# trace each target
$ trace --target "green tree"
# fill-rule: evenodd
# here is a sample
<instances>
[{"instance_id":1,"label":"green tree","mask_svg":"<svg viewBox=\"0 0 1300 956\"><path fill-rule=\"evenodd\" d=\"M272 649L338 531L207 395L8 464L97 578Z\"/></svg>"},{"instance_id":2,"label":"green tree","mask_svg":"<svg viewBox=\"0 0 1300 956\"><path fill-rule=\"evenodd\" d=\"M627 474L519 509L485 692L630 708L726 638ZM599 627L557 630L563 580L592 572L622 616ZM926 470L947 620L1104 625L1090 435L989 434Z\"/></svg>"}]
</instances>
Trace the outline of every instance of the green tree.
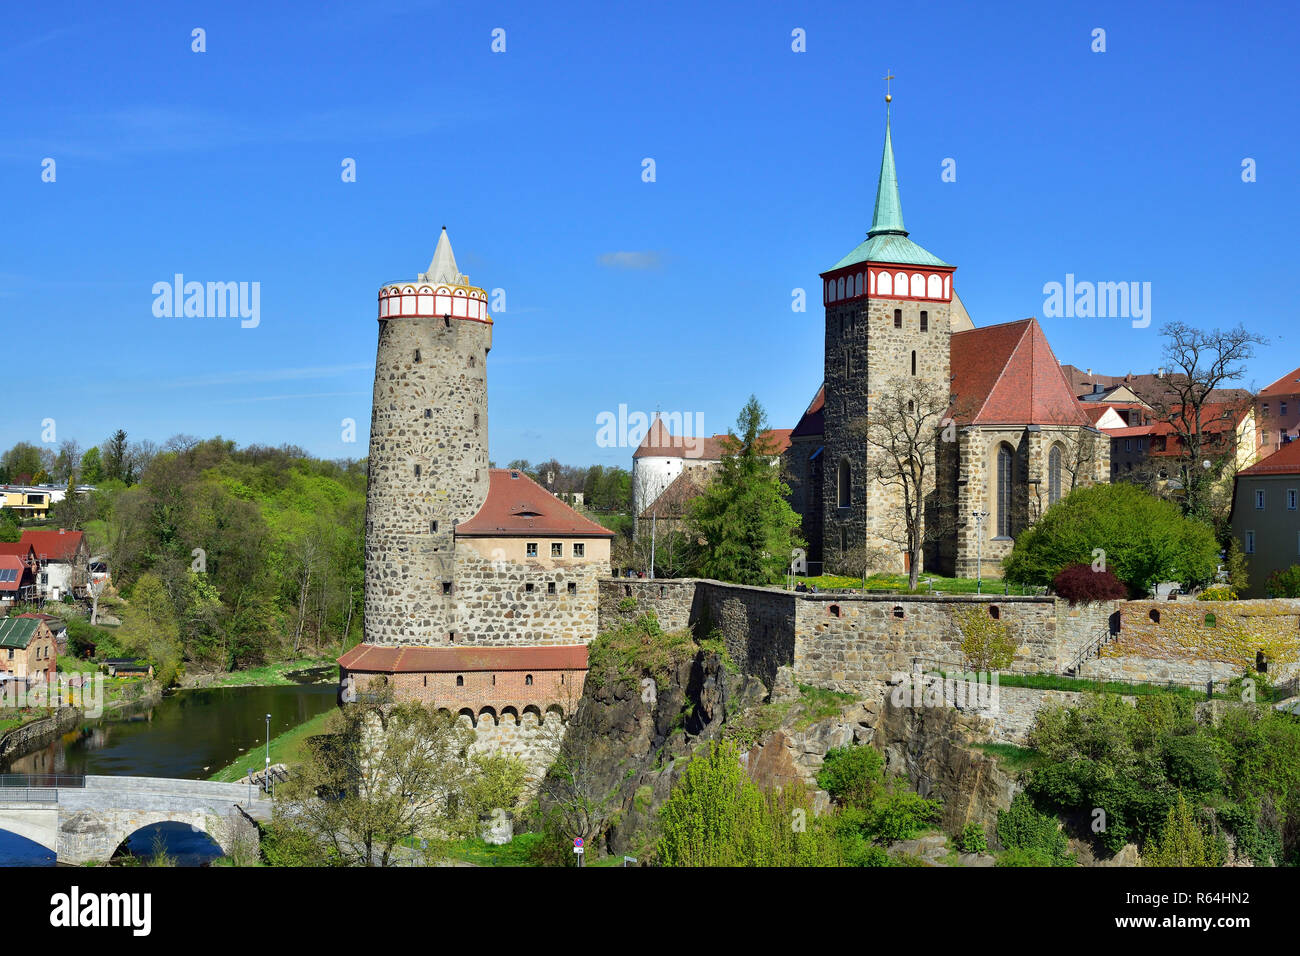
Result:
<instances>
[{"instance_id":1,"label":"green tree","mask_svg":"<svg viewBox=\"0 0 1300 956\"><path fill-rule=\"evenodd\" d=\"M1128 482L1077 487L1048 511L1039 523L1020 535L1004 565L1006 578L1013 584L1048 586L1057 573L1073 563L1093 564L1099 560L1135 594L1144 596L1159 582L1175 579L1187 587L1212 581L1217 569L1219 549L1210 525L1184 516L1177 505L1159 499Z\"/></svg>"},{"instance_id":2,"label":"green tree","mask_svg":"<svg viewBox=\"0 0 1300 956\"><path fill-rule=\"evenodd\" d=\"M83 484L98 485L105 477L100 450L97 446L92 446L83 453L80 464L80 476Z\"/></svg>"},{"instance_id":3,"label":"green tree","mask_svg":"<svg viewBox=\"0 0 1300 956\"><path fill-rule=\"evenodd\" d=\"M132 589L129 603L124 613L122 626L117 636L124 650L129 654L145 658L154 664L156 678L165 686L173 682L179 672L181 657L175 609L161 580L155 574L147 573L139 578Z\"/></svg>"},{"instance_id":4,"label":"green tree","mask_svg":"<svg viewBox=\"0 0 1300 956\"><path fill-rule=\"evenodd\" d=\"M707 751L694 757L660 809L662 832L657 848L661 864L671 866L842 866L842 853L829 820L813 816L810 795L804 787L788 786L779 791L763 792L740 767L738 750L731 742L711 742Z\"/></svg>"},{"instance_id":5,"label":"green tree","mask_svg":"<svg viewBox=\"0 0 1300 956\"><path fill-rule=\"evenodd\" d=\"M40 447L27 442L19 442L6 451L0 458L0 464L9 475L9 481L17 483L36 483L35 479L43 472L44 468Z\"/></svg>"},{"instance_id":6,"label":"green tree","mask_svg":"<svg viewBox=\"0 0 1300 956\"><path fill-rule=\"evenodd\" d=\"M718 477L691 503L689 523L697 557L695 562L697 573L705 577L751 585L766 585L782 580L790 563L792 549L803 544L797 532L801 521L788 504L789 489L781 479L779 467L772 461L777 453L775 445L766 434L766 415L755 397L751 396L739 415L736 429L723 440L723 457Z\"/></svg>"},{"instance_id":7,"label":"green tree","mask_svg":"<svg viewBox=\"0 0 1300 956\"><path fill-rule=\"evenodd\" d=\"M956 616L957 629L961 637L960 646L968 668L981 673L998 671L1010 666L1019 646L1011 636L1009 626L993 618L985 607L969 607Z\"/></svg>"},{"instance_id":8,"label":"green tree","mask_svg":"<svg viewBox=\"0 0 1300 956\"><path fill-rule=\"evenodd\" d=\"M396 864L395 849L415 841L426 843L425 862L444 854L449 839L466 836L462 806L468 776L468 751L475 733L450 716L414 702L393 703L391 685L383 685L371 700L348 705L330 719L329 733L313 740L312 753L277 794L274 822L276 833L300 856L314 843L325 854L347 866L387 866Z\"/></svg>"},{"instance_id":9,"label":"green tree","mask_svg":"<svg viewBox=\"0 0 1300 956\"><path fill-rule=\"evenodd\" d=\"M132 481L130 474L129 449L126 432L119 428L105 443L103 453L103 466L105 478L112 480L117 480L129 485Z\"/></svg>"},{"instance_id":10,"label":"green tree","mask_svg":"<svg viewBox=\"0 0 1300 956\"><path fill-rule=\"evenodd\" d=\"M1144 865L1158 867L1217 867L1222 865L1222 854L1217 841L1198 820L1193 808L1180 791L1170 809L1157 841L1147 846L1143 859Z\"/></svg>"}]
</instances>

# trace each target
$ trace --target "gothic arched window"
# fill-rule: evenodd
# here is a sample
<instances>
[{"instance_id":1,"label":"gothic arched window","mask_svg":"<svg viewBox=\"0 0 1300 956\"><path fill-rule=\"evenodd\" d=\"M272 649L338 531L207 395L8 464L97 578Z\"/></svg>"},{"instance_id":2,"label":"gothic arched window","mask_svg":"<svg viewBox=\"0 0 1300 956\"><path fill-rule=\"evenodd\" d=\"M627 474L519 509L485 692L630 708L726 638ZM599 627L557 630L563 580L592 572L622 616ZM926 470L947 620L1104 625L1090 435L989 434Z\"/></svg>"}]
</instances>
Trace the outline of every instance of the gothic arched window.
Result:
<instances>
[{"instance_id":1,"label":"gothic arched window","mask_svg":"<svg viewBox=\"0 0 1300 956\"><path fill-rule=\"evenodd\" d=\"M998 537L1011 537L1012 483L1013 454L1010 446L1003 444L999 446L997 457L997 502L996 525Z\"/></svg>"},{"instance_id":2,"label":"gothic arched window","mask_svg":"<svg viewBox=\"0 0 1300 956\"><path fill-rule=\"evenodd\" d=\"M838 506L844 508L849 507L850 503L851 477L851 472L849 463L847 459L841 459L839 464L838 477Z\"/></svg>"},{"instance_id":3,"label":"gothic arched window","mask_svg":"<svg viewBox=\"0 0 1300 956\"><path fill-rule=\"evenodd\" d=\"M1058 444L1053 446L1049 454L1048 465L1048 499L1049 505L1055 504L1062 497L1062 447Z\"/></svg>"}]
</instances>

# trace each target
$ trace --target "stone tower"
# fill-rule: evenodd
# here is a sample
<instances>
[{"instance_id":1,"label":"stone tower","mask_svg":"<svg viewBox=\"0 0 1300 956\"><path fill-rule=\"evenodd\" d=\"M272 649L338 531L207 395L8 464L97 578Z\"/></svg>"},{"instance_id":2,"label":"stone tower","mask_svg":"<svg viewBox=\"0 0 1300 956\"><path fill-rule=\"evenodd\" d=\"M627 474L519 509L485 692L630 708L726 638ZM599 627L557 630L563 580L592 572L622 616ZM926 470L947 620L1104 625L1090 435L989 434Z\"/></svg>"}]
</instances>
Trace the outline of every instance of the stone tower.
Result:
<instances>
[{"instance_id":1,"label":"stone tower","mask_svg":"<svg viewBox=\"0 0 1300 956\"><path fill-rule=\"evenodd\" d=\"M886 529L898 523L903 509L898 490L871 479L864 429L882 389L895 377L923 376L938 387L949 388L954 268L910 240L903 223L887 108L886 132L872 223L864 241L822 275L825 308L824 447L822 473L824 562L827 573L860 573L868 560L872 570L901 572L905 567L904 549L886 536Z\"/></svg>"},{"instance_id":2,"label":"stone tower","mask_svg":"<svg viewBox=\"0 0 1300 956\"><path fill-rule=\"evenodd\" d=\"M476 514L488 496L489 482L486 359L493 340L485 290L471 285L457 267L445 226L428 270L414 281L387 283L379 291L379 330L370 432L365 557L365 643L372 644L447 645L454 641L457 614L454 581L455 526Z\"/></svg>"}]
</instances>

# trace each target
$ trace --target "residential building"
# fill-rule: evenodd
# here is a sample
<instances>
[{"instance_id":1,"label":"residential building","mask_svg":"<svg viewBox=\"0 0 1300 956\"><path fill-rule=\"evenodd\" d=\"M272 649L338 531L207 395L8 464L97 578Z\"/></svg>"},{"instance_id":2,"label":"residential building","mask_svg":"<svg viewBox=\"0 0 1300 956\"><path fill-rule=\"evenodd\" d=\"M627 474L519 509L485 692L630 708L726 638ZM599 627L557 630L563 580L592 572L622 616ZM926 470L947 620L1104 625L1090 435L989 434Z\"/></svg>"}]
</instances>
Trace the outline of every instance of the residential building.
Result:
<instances>
[{"instance_id":1,"label":"residential building","mask_svg":"<svg viewBox=\"0 0 1300 956\"><path fill-rule=\"evenodd\" d=\"M37 581L39 595L46 600L61 600L65 595L84 596L90 561L89 549L83 532L60 529L54 530L24 530L19 542L31 545L39 562L40 568Z\"/></svg>"},{"instance_id":2,"label":"residential building","mask_svg":"<svg viewBox=\"0 0 1300 956\"><path fill-rule=\"evenodd\" d=\"M1232 535L1240 543L1249 563L1249 586L1246 597L1265 597L1267 579L1272 573L1300 563L1300 442L1292 442L1257 463L1237 473L1230 522Z\"/></svg>"},{"instance_id":3,"label":"residential building","mask_svg":"<svg viewBox=\"0 0 1300 956\"><path fill-rule=\"evenodd\" d=\"M37 680L53 681L56 672L58 653L54 638L45 622L36 618L19 616L0 619L0 680L20 680L30 683Z\"/></svg>"},{"instance_id":4,"label":"residential building","mask_svg":"<svg viewBox=\"0 0 1300 956\"><path fill-rule=\"evenodd\" d=\"M1277 451L1284 445L1300 436L1300 369L1296 369L1261 390L1255 402L1259 451L1261 458Z\"/></svg>"}]
</instances>

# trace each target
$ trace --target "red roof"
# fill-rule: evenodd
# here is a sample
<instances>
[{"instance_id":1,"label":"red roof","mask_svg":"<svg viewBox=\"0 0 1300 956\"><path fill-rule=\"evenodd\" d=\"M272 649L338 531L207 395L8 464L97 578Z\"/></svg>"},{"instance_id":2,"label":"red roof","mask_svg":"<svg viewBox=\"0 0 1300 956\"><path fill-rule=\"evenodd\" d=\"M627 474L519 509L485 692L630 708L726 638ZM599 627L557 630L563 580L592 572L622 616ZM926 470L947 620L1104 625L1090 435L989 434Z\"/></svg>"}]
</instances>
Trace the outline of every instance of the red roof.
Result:
<instances>
[{"instance_id":1,"label":"red roof","mask_svg":"<svg viewBox=\"0 0 1300 956\"><path fill-rule=\"evenodd\" d=\"M1238 472L1238 476L1266 475L1271 474L1300 474L1300 441L1293 441L1282 445L1280 449L1257 463Z\"/></svg>"},{"instance_id":2,"label":"red roof","mask_svg":"<svg viewBox=\"0 0 1300 956\"><path fill-rule=\"evenodd\" d=\"M950 340L950 361L952 373L952 390L956 397L951 413L957 421L968 424L1067 425L1089 426L1091 422L1080 407L1036 319L1029 319L954 333Z\"/></svg>"},{"instance_id":3,"label":"red roof","mask_svg":"<svg viewBox=\"0 0 1300 956\"><path fill-rule=\"evenodd\" d=\"M720 460L724 454L724 441L728 436L724 433L707 436L673 436L661 418L657 418L634 453L632 458L653 457L684 458L713 461ZM768 429L762 436L773 446L771 454L775 455L783 453L790 445L791 429Z\"/></svg>"},{"instance_id":4,"label":"red roof","mask_svg":"<svg viewBox=\"0 0 1300 956\"><path fill-rule=\"evenodd\" d=\"M1259 397L1263 398L1278 395L1282 396L1300 394L1300 367L1274 382L1259 392Z\"/></svg>"},{"instance_id":5,"label":"red roof","mask_svg":"<svg viewBox=\"0 0 1300 956\"><path fill-rule=\"evenodd\" d=\"M514 647L475 647L463 646L429 647L387 646L362 644L353 648L337 660L341 668L352 671L392 673L436 672L587 670L587 646L581 645Z\"/></svg>"},{"instance_id":6,"label":"red roof","mask_svg":"<svg viewBox=\"0 0 1300 956\"><path fill-rule=\"evenodd\" d=\"M83 538L83 532L60 530L23 530L21 536L21 543L31 545L35 550L37 557L43 560L70 561L74 556Z\"/></svg>"},{"instance_id":7,"label":"red roof","mask_svg":"<svg viewBox=\"0 0 1300 956\"><path fill-rule=\"evenodd\" d=\"M543 488L521 471L506 469L491 469L488 495L483 505L472 518L456 526L456 536L544 535L594 537L613 537L615 533L583 516Z\"/></svg>"},{"instance_id":8,"label":"red roof","mask_svg":"<svg viewBox=\"0 0 1300 956\"><path fill-rule=\"evenodd\" d=\"M825 389L824 384L818 391L812 402L801 417L795 428L790 433L790 439L808 436L819 436L824 434L824 415Z\"/></svg>"},{"instance_id":9,"label":"red roof","mask_svg":"<svg viewBox=\"0 0 1300 956\"><path fill-rule=\"evenodd\" d=\"M19 557L7 554L0 554L0 569L17 571L13 581L0 581L0 591L17 591L21 585L24 572L27 568Z\"/></svg>"},{"instance_id":10,"label":"red roof","mask_svg":"<svg viewBox=\"0 0 1300 956\"><path fill-rule=\"evenodd\" d=\"M21 542L0 542L0 555L11 555L16 556L24 560L35 557L35 552L33 546L29 543Z\"/></svg>"}]
</instances>

